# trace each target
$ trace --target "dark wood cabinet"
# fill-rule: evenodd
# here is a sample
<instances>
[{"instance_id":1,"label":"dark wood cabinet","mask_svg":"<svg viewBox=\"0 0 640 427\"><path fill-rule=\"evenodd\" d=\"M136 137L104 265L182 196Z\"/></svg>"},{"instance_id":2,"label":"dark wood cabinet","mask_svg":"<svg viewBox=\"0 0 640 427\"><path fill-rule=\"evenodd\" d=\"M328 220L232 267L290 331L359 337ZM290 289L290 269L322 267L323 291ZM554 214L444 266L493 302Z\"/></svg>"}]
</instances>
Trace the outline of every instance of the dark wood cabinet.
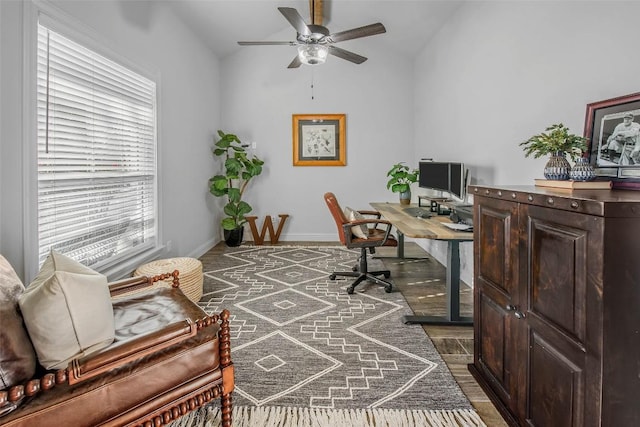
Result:
<instances>
[{"instance_id":1,"label":"dark wood cabinet","mask_svg":"<svg viewBox=\"0 0 640 427\"><path fill-rule=\"evenodd\" d=\"M640 425L640 276L640 192L599 190L564 191L529 187L495 187L471 186L474 197L474 363L468 367L510 425L544 427L623 426Z\"/></svg>"}]
</instances>

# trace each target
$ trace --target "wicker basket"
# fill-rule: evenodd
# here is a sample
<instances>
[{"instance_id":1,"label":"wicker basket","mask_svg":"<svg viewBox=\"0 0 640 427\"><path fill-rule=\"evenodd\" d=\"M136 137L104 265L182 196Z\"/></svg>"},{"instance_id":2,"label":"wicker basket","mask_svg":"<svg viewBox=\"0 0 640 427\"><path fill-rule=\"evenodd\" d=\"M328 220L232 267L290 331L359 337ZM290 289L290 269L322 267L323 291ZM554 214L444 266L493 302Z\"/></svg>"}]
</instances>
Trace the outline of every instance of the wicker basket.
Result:
<instances>
[{"instance_id":1,"label":"wicker basket","mask_svg":"<svg viewBox=\"0 0 640 427\"><path fill-rule=\"evenodd\" d=\"M134 272L133 276L153 276L164 273L172 273L175 269L179 271L180 290L190 299L195 302L199 301L203 293L203 269L201 261L194 258L183 257L175 258L163 259L150 262L139 267ZM154 284L154 287L167 286L171 286L172 282L172 277L163 281L159 281Z\"/></svg>"}]
</instances>

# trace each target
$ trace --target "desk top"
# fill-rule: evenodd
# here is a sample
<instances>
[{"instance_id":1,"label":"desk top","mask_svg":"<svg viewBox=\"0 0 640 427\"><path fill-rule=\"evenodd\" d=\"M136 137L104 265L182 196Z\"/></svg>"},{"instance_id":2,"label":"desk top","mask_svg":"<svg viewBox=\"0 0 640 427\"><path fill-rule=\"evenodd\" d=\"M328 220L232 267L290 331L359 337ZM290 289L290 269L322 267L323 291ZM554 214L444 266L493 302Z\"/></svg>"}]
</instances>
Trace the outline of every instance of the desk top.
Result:
<instances>
[{"instance_id":1,"label":"desk top","mask_svg":"<svg viewBox=\"0 0 640 427\"><path fill-rule=\"evenodd\" d=\"M407 237L418 238L425 238L439 240L448 240L473 241L473 233L457 231L451 229L443 225L442 223L451 222L448 216L435 216L425 219L412 216L406 213L404 209L408 207L417 207L417 205L402 205L398 203L378 202L370 202L371 207L381 213L384 218L389 221L402 233Z\"/></svg>"}]
</instances>

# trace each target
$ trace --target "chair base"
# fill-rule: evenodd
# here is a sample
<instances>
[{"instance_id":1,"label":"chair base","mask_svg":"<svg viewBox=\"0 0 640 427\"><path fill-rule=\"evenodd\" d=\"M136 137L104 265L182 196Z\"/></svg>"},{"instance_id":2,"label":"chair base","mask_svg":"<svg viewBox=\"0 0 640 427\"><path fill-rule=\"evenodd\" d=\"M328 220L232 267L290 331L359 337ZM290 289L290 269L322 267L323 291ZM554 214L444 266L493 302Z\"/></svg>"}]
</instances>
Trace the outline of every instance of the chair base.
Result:
<instances>
[{"instance_id":1,"label":"chair base","mask_svg":"<svg viewBox=\"0 0 640 427\"><path fill-rule=\"evenodd\" d=\"M361 248L361 253L359 263L359 267L354 267L352 272L333 272L330 276L330 280L335 280L337 276L356 277L356 279L347 289L347 294L353 294L356 286L362 282L368 280L383 286L386 293L391 293L393 287L392 283L386 280L380 278L377 276L382 276L386 279L390 278L390 270L382 270L369 272L367 267L366 248Z\"/></svg>"}]
</instances>

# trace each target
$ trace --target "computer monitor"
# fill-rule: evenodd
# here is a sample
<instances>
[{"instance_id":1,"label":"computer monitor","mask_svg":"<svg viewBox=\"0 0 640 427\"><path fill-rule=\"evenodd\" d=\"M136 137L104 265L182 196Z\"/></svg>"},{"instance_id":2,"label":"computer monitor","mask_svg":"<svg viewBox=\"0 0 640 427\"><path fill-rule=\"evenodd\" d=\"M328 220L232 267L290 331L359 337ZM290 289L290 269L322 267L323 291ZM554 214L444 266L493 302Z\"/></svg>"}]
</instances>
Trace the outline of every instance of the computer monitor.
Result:
<instances>
[{"instance_id":1,"label":"computer monitor","mask_svg":"<svg viewBox=\"0 0 640 427\"><path fill-rule=\"evenodd\" d=\"M462 200L464 199L466 191L466 171L463 163L453 162L420 161L419 166L419 187L443 191Z\"/></svg>"}]
</instances>

